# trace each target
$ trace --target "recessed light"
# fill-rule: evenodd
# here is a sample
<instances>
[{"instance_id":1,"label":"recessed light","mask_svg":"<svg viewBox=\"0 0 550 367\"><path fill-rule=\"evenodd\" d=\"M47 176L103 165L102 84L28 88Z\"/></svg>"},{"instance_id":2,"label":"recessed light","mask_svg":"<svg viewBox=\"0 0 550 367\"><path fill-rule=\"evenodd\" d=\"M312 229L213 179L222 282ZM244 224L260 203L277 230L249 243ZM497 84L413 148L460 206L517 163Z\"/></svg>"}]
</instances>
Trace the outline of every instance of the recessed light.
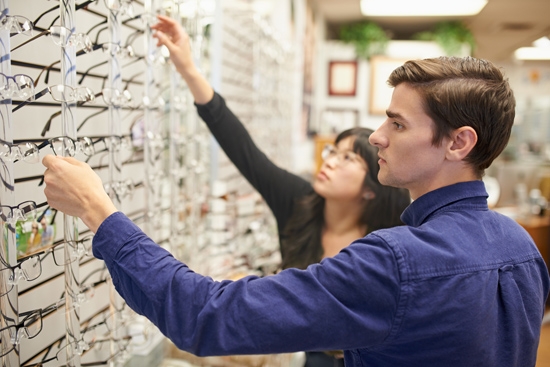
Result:
<instances>
[{"instance_id":1,"label":"recessed light","mask_svg":"<svg viewBox=\"0 0 550 367\"><path fill-rule=\"evenodd\" d=\"M533 47L522 47L517 49L514 53L515 58L519 60L550 60L550 39L547 37L543 37L533 42Z\"/></svg>"},{"instance_id":2,"label":"recessed light","mask_svg":"<svg viewBox=\"0 0 550 367\"><path fill-rule=\"evenodd\" d=\"M457 1L441 0L361 0L361 11L363 15L368 16L461 16L475 15L480 12L487 3L487 0L463 0Z\"/></svg>"}]
</instances>

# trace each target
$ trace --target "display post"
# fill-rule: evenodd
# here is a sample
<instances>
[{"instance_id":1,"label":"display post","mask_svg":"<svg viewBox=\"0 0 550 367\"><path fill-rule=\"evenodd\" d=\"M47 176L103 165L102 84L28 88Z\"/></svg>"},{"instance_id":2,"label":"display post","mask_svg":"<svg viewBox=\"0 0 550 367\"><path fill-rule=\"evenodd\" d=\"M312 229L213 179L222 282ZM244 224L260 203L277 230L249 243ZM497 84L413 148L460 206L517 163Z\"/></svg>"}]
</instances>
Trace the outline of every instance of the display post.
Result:
<instances>
[{"instance_id":1,"label":"display post","mask_svg":"<svg viewBox=\"0 0 550 367\"><path fill-rule=\"evenodd\" d=\"M107 141L107 145L109 158L108 171L108 193L118 210L122 210L122 200L124 197L124 192L120 189L123 185L122 180L122 167L121 146L122 142L120 117L123 91L122 90L122 74L119 57L119 48L122 44L121 37L121 20L122 12L117 9L110 9L108 12L108 19L109 41L111 45L107 53L108 61L108 78L107 87L104 91L103 97L108 106L108 129L110 137ZM110 315L112 328L111 335L110 349L111 355L116 355L118 351L117 340L120 340L123 331L121 327L124 320L123 310L124 301L116 291L112 283L109 289L110 305ZM115 366L116 360L112 359L108 362L110 366Z\"/></svg>"},{"instance_id":2,"label":"display post","mask_svg":"<svg viewBox=\"0 0 550 367\"><path fill-rule=\"evenodd\" d=\"M65 261L65 289L66 311L65 316L66 322L67 358L67 366L80 367L80 351L78 347L80 339L80 308L74 296L80 294L79 269L79 261ZM76 46L68 38L61 47L61 84L75 89L76 83ZM76 127L75 123L76 101L72 98L70 101L61 103L62 134L76 140ZM75 249L67 243L74 243L78 238L77 218L63 214L63 225L65 245L64 250L65 259L72 259ZM75 24L74 20L75 4L74 0L60 0L60 24L71 31L70 38L75 32ZM64 155L69 155L69 149L63 148Z\"/></svg>"},{"instance_id":3,"label":"display post","mask_svg":"<svg viewBox=\"0 0 550 367\"><path fill-rule=\"evenodd\" d=\"M186 202L184 194L185 170L184 160L185 138L186 133L183 123L183 117L184 109L183 102L187 97L183 88L184 82L172 63L169 70L170 89L169 134L169 163L171 180L170 181L171 212L170 217L170 252L176 256L180 260L185 261L185 241L182 234L186 228L184 219ZM172 18L181 24L181 11L180 9L181 1L175 0L170 11Z\"/></svg>"},{"instance_id":4,"label":"display post","mask_svg":"<svg viewBox=\"0 0 550 367\"><path fill-rule=\"evenodd\" d=\"M10 274L15 274L7 269L17 264L17 242L15 225L2 222L0 242L0 294L6 294L0 298L0 329L18 323L18 294L17 279L10 279ZM1 205L15 206L14 187L13 162L9 160L1 160L0 172L2 183L0 187L0 201ZM12 131L12 118L11 113L12 103L11 97L7 98L0 97L0 117L2 124L0 128L0 139L4 140L5 144L11 144L13 140ZM0 29L0 72L11 77L10 29ZM2 366L19 366L19 345L15 345L15 349L2 357ZM12 334L9 328L1 332L1 351L7 351L13 348ZM0 0L0 10L2 19L9 15L9 0Z\"/></svg>"}]
</instances>

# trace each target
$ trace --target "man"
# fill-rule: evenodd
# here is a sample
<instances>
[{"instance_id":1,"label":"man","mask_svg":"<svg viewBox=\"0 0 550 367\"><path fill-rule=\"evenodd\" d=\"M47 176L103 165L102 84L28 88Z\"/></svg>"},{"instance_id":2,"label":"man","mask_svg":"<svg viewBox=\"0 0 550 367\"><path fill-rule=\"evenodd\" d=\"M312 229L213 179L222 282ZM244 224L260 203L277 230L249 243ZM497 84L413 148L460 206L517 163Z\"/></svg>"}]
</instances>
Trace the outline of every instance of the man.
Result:
<instances>
[{"instance_id":1,"label":"man","mask_svg":"<svg viewBox=\"0 0 550 367\"><path fill-rule=\"evenodd\" d=\"M515 103L512 91L499 69L488 62L471 58L444 58L410 61L392 72L388 82L395 88L387 113L388 118L371 137L371 143L379 148L380 181L385 184L409 189L414 201L401 216L406 226L376 231L350 245L338 254L304 270L290 269L266 278L248 277L238 281L216 282L193 272L150 239L114 206L103 189L101 181L89 166L70 158L44 157L46 192L51 207L81 218L95 234L93 246L94 256L105 260L117 290L134 310L148 317L180 348L198 355L274 353L308 350L345 350L345 366L535 366L540 329L550 282L546 267L530 236L512 220L488 209L486 192L481 179L483 172L506 146L513 122Z\"/></svg>"}]
</instances>

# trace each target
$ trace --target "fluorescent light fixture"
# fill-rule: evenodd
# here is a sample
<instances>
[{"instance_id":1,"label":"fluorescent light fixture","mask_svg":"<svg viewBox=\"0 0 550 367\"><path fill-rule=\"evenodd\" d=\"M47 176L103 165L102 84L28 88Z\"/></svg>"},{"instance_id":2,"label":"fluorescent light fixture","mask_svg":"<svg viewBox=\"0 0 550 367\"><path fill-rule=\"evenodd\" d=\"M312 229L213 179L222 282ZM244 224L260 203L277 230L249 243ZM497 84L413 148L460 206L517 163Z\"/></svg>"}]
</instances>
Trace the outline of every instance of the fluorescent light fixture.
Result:
<instances>
[{"instance_id":1,"label":"fluorescent light fixture","mask_svg":"<svg viewBox=\"0 0 550 367\"><path fill-rule=\"evenodd\" d=\"M550 60L550 39L547 37L543 37L533 42L534 47L522 47L517 49L514 54L515 58L519 60Z\"/></svg>"},{"instance_id":2,"label":"fluorescent light fixture","mask_svg":"<svg viewBox=\"0 0 550 367\"><path fill-rule=\"evenodd\" d=\"M550 48L550 39L547 37L541 37L533 42L533 46L536 47L543 47Z\"/></svg>"},{"instance_id":3,"label":"fluorescent light fixture","mask_svg":"<svg viewBox=\"0 0 550 367\"><path fill-rule=\"evenodd\" d=\"M465 16L474 15L480 12L489 0L408 0L361 0L361 11L363 15L368 16L461 16Z\"/></svg>"}]
</instances>

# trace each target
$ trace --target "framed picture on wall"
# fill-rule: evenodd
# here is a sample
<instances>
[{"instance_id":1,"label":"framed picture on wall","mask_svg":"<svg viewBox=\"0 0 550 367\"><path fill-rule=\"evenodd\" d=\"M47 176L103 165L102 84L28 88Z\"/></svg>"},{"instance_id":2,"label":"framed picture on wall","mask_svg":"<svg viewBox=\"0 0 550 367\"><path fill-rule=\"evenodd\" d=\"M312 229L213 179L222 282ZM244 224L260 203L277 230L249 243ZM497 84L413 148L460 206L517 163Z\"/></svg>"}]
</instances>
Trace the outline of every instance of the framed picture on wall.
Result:
<instances>
[{"instance_id":1,"label":"framed picture on wall","mask_svg":"<svg viewBox=\"0 0 550 367\"><path fill-rule=\"evenodd\" d=\"M329 61L328 90L328 94L331 96L356 96L357 78L357 61Z\"/></svg>"},{"instance_id":2,"label":"framed picture on wall","mask_svg":"<svg viewBox=\"0 0 550 367\"><path fill-rule=\"evenodd\" d=\"M321 124L322 128L321 132L327 134L337 134L341 132L350 128L357 127L359 124L359 115L358 110L354 109L344 109L330 108L322 111L321 118Z\"/></svg>"},{"instance_id":3,"label":"framed picture on wall","mask_svg":"<svg viewBox=\"0 0 550 367\"><path fill-rule=\"evenodd\" d=\"M390 103L393 90L387 83L387 79L393 70L402 65L408 60L404 59L398 59L381 56L373 56L370 61L371 74L370 83L369 113L375 115L384 115Z\"/></svg>"}]
</instances>

